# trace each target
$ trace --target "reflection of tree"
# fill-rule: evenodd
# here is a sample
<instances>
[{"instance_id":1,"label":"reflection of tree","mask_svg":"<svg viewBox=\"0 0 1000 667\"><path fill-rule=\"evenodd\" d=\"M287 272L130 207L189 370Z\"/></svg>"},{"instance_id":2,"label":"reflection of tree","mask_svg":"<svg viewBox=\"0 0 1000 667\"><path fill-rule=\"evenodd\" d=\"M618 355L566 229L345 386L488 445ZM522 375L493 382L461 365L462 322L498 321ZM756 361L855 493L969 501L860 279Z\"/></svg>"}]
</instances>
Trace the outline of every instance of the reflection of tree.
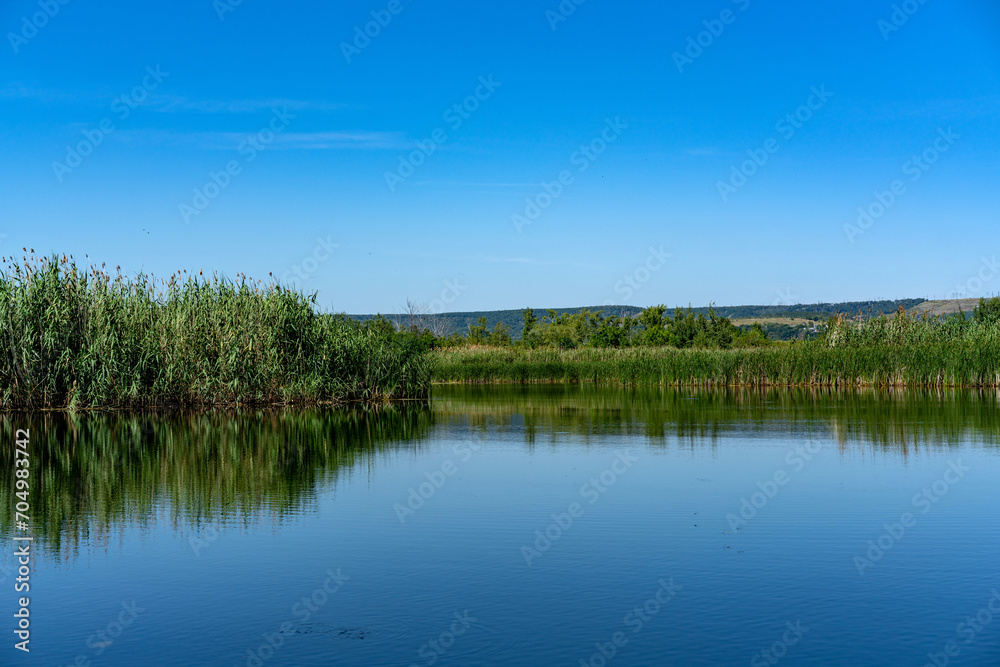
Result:
<instances>
[{"instance_id":1,"label":"reflection of tree","mask_svg":"<svg viewBox=\"0 0 1000 667\"><path fill-rule=\"evenodd\" d=\"M83 542L98 544L108 541L113 531L152 525L155 520L168 520L180 530L224 517L227 522L280 521L310 509L321 487L333 480L339 472L390 448L413 447L427 436L433 415L424 407L345 411L261 411L156 415L80 414L52 413L27 419L9 416L2 423L4 441L12 442L15 429L30 426L31 485L30 498L33 532L39 545L68 556ZM0 534L9 535L12 527L13 481L5 475L0 487ZM0 447L0 464L12 469L13 449Z\"/></svg>"},{"instance_id":2,"label":"reflection of tree","mask_svg":"<svg viewBox=\"0 0 1000 667\"><path fill-rule=\"evenodd\" d=\"M434 388L434 409L438 424L466 424L481 430L493 425L523 425L526 440L531 443L542 433L553 442L569 440L597 443L603 437L614 434L646 436L655 443L669 435L690 441L711 440L726 433L774 433L795 437L833 437L840 442L844 451L865 443L905 455L919 446L944 447L972 441L994 444L1000 441L1000 392L947 390L874 390L840 391L828 388L774 389L731 388L706 390L645 387L607 388L584 383L544 385L447 385Z\"/></svg>"},{"instance_id":3,"label":"reflection of tree","mask_svg":"<svg viewBox=\"0 0 1000 667\"><path fill-rule=\"evenodd\" d=\"M487 440L499 432L515 434L527 444L604 446L625 435L657 448L678 441L684 448L721 447L725 435L836 439L844 455L872 450L903 457L920 448L951 448L971 441L993 445L1000 441L1000 396L999 392L926 391L837 391L821 389L775 389L685 390L650 388L613 388L585 385L480 386L448 385L436 387L432 409L422 405L371 410L292 410L131 415L50 413L28 417L7 415L0 424L4 443L13 443L15 429L30 427L31 487L29 499L36 545L69 558L82 544L101 545L127 530L145 530L166 523L195 536L218 520L225 524L281 523L313 510L319 495L329 490L337 477L394 450L416 447L440 430L458 429ZM8 540L13 527L14 477L6 474L0 482L0 539ZM13 470L13 447L0 447L0 466Z\"/></svg>"}]
</instances>

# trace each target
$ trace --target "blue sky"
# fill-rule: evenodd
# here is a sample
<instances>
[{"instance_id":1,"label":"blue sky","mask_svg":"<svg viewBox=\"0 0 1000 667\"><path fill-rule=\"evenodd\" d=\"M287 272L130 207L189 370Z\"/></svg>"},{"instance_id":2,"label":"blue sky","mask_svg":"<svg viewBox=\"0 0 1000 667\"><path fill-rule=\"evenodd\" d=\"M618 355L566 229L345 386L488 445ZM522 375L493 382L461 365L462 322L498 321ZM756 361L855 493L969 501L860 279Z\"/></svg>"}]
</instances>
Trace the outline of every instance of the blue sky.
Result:
<instances>
[{"instance_id":1,"label":"blue sky","mask_svg":"<svg viewBox=\"0 0 1000 667\"><path fill-rule=\"evenodd\" d=\"M719 0L682 3L515 1L476 3L420 0L319 2L200 0L167 5L12 0L0 7L0 146L0 252L65 252L160 275L180 269L281 277L318 296L323 307L355 313L396 311L409 298L439 310L559 307L610 303L686 305L837 301L877 298L976 296L1000 292L1000 269L994 270L1000 186L1000 8L985 0L910 0L906 4L853 0L830 4Z\"/></svg>"}]
</instances>

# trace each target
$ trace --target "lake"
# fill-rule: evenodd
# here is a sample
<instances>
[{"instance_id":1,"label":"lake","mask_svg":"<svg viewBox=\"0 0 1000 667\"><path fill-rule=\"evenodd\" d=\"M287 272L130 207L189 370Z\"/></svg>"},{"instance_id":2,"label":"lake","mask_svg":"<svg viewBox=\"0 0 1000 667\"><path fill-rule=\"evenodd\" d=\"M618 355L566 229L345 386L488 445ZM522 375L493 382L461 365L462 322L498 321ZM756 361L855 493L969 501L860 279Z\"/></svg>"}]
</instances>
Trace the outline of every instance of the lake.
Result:
<instances>
[{"instance_id":1,"label":"lake","mask_svg":"<svg viewBox=\"0 0 1000 667\"><path fill-rule=\"evenodd\" d=\"M3 464L14 470L16 429L28 429L30 530L15 526L15 477L7 474L0 488L0 574L6 622L1 664L90 665L568 665L1000 665L1000 396L995 392L875 392L623 389L573 385L514 387L435 386L431 403L376 410L293 410L146 414L46 414L4 417ZM14 593L17 566L14 536L33 536L30 593ZM14 649L18 596L30 595L30 655Z\"/></svg>"}]
</instances>

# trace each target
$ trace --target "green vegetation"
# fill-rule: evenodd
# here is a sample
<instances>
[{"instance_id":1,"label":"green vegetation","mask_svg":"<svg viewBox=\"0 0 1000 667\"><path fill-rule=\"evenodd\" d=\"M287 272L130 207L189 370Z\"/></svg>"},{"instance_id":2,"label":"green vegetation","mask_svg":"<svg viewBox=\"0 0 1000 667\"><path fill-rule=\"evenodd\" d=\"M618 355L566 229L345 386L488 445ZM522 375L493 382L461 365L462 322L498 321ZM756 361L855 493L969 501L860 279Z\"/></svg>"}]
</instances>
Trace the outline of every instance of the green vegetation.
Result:
<instances>
[{"instance_id":1,"label":"green vegetation","mask_svg":"<svg viewBox=\"0 0 1000 667\"><path fill-rule=\"evenodd\" d=\"M522 311L516 339L510 325L481 316L464 334L432 332L418 312L404 329L380 315L360 322L347 316L319 313L312 298L270 282L175 274L160 282L143 274L131 279L95 266L81 271L70 257L36 258L33 254L21 262L5 259L0 276L0 377L3 381L0 409L296 404L359 401L374 403L427 396L432 374L437 381L494 382L586 381L631 384L731 386L763 385L884 386L1000 386L1000 299L982 300L970 319L963 312L945 317L908 314L902 307L896 314L849 318L838 315L800 341L774 342L762 322L740 327L711 307L703 311L655 306L633 313Z\"/></svg>"},{"instance_id":2,"label":"green vegetation","mask_svg":"<svg viewBox=\"0 0 1000 667\"><path fill-rule=\"evenodd\" d=\"M598 348L651 347L667 346L681 348L708 348L757 347L769 344L766 334L760 325L743 328L734 326L730 320L720 316L710 307L707 314L688 309L677 309L673 315L668 314L665 306L659 305L640 311L637 316L607 316L584 309L574 313L560 313L550 309L540 319L530 307L522 312L522 337L515 342L506 323L498 323L490 331L487 318L481 317L475 325L470 325L467 335L454 334L433 341L431 347L449 348L467 346L476 346L571 349L583 347Z\"/></svg>"},{"instance_id":3,"label":"green vegetation","mask_svg":"<svg viewBox=\"0 0 1000 667\"><path fill-rule=\"evenodd\" d=\"M867 317L893 313L901 309L914 310L926 302L922 299L905 299L890 301L869 301L795 305L721 306L693 308L692 312L707 315L713 309L718 316L734 320L775 318L790 319L804 319L823 322L832 316L843 314L852 316L862 313ZM522 338L523 312L518 310L462 312L431 314L415 304L408 303L408 313L389 317L401 327L408 329L413 326L433 330L438 337L449 337L455 334L463 335L467 333L470 326L479 326L482 318L488 330L493 330L498 323L504 325L515 341ZM542 310L538 312L553 312L557 315L578 315L582 310L622 318L639 316L643 308L631 306L611 305L593 307ZM768 327L772 339L782 340L797 336L802 332L795 330L788 331L779 326ZM371 315L354 315L360 322L378 317Z\"/></svg>"},{"instance_id":4,"label":"green vegetation","mask_svg":"<svg viewBox=\"0 0 1000 667\"><path fill-rule=\"evenodd\" d=\"M763 331L769 340L776 341L809 340L813 338L824 329L827 318L822 318L818 320L813 320L786 318L768 318L764 319L749 319L733 321L740 329L758 325Z\"/></svg>"},{"instance_id":5,"label":"green vegetation","mask_svg":"<svg viewBox=\"0 0 1000 667\"><path fill-rule=\"evenodd\" d=\"M32 254L21 262L6 258L0 276L0 382L3 386L0 405L3 409L30 408L136 407L169 404L193 405L343 402L353 400L372 402L427 396L430 368L419 344L381 319L362 324L343 316L322 315L315 309L315 298L238 275L237 281L175 274L163 282L142 274L133 279L109 274L103 266L79 269L71 257L37 258Z\"/></svg>"},{"instance_id":6,"label":"green vegetation","mask_svg":"<svg viewBox=\"0 0 1000 667\"><path fill-rule=\"evenodd\" d=\"M545 317L539 322L530 310L525 311L526 340L506 346L455 346L435 353L435 380L447 382L597 382L631 384L725 386L809 385L841 387L850 386L1000 386L1000 300L981 301L971 320L960 314L945 318L909 315L902 310L895 315L856 320L832 318L822 334L809 342L775 343L768 340L759 326L749 331L739 330L723 317L678 311L670 318L662 306L646 309L636 320L589 315Z\"/></svg>"},{"instance_id":7,"label":"green vegetation","mask_svg":"<svg viewBox=\"0 0 1000 667\"><path fill-rule=\"evenodd\" d=\"M599 383L713 386L750 386L805 385L842 387L853 386L1000 386L1000 349L979 350L942 345L914 347L872 348L824 347L819 345L798 344L780 347L719 350L658 348L550 350L530 350L510 348L459 348L436 353L435 379L444 382L570 382L591 381Z\"/></svg>"}]
</instances>

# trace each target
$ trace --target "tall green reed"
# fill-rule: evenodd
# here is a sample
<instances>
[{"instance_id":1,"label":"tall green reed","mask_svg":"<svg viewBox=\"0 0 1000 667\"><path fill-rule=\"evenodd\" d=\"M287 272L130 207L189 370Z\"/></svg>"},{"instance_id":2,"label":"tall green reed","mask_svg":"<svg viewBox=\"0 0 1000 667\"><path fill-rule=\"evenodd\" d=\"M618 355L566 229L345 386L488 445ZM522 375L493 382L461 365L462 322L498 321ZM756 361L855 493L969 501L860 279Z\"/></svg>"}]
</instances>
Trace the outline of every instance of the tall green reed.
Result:
<instances>
[{"instance_id":1,"label":"tall green reed","mask_svg":"<svg viewBox=\"0 0 1000 667\"><path fill-rule=\"evenodd\" d=\"M976 346L940 343L923 345L832 347L814 343L767 348L726 350L681 350L670 348L634 348L619 350L580 349L567 351L482 348L450 349L433 353L435 380L441 382L592 382L603 384L686 386L812 386L848 387L855 386L1000 386L1000 345Z\"/></svg>"},{"instance_id":2,"label":"tall green reed","mask_svg":"<svg viewBox=\"0 0 1000 667\"><path fill-rule=\"evenodd\" d=\"M314 297L238 274L236 280L177 272L160 282L144 273L132 278L108 271L105 266L80 268L70 256L37 257L32 254L21 261L5 258L0 280L0 377L4 381L0 403L3 408L46 408L131 407L167 404L194 405L340 402L353 400L376 402L426 396L430 371L424 356L390 332L379 331L343 317L318 313Z\"/></svg>"}]
</instances>

